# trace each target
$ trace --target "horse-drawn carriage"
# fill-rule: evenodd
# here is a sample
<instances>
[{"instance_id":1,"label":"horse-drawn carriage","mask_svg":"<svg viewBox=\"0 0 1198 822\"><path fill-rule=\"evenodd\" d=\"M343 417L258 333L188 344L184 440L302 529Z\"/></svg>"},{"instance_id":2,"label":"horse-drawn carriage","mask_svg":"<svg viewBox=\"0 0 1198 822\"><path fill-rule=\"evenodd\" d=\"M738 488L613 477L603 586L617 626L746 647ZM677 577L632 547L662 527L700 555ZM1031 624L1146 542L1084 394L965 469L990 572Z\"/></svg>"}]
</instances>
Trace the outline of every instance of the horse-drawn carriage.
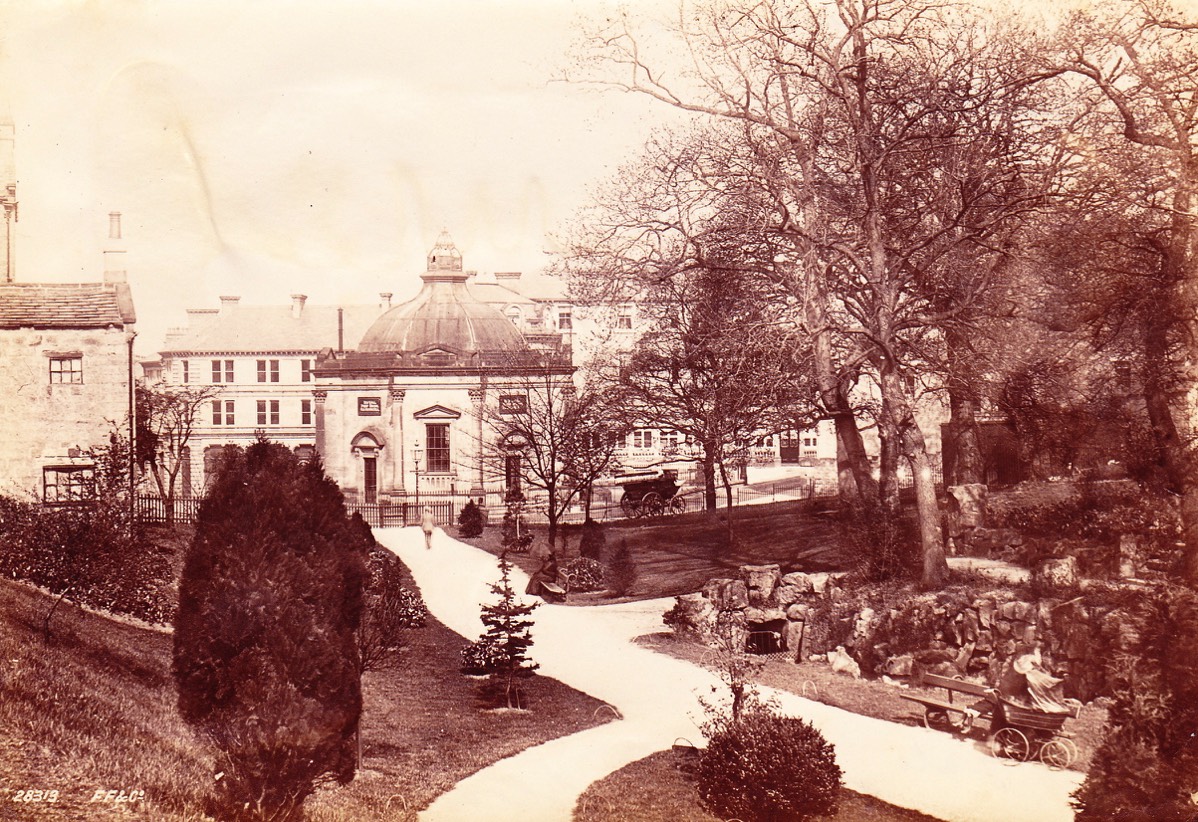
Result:
<instances>
[{"instance_id":1,"label":"horse-drawn carriage","mask_svg":"<svg viewBox=\"0 0 1198 822\"><path fill-rule=\"evenodd\" d=\"M659 516L669 513L683 513L686 509L686 502L679 492L681 487L678 483L676 471L666 469L654 471L645 471L616 477L616 481L624 489L619 503L625 515L630 518L637 518L649 516Z\"/></svg>"}]
</instances>

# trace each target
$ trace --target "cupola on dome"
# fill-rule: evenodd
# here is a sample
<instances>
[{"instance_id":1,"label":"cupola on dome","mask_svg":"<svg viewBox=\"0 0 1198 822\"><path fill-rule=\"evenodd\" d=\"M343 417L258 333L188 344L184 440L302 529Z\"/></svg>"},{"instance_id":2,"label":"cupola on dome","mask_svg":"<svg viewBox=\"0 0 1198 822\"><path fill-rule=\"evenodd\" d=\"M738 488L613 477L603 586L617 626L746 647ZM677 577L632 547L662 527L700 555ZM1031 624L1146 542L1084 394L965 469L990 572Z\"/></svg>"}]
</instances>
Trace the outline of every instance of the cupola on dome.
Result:
<instances>
[{"instance_id":1,"label":"cupola on dome","mask_svg":"<svg viewBox=\"0 0 1198 822\"><path fill-rule=\"evenodd\" d=\"M428 256L426 272L420 276L425 284L415 298L391 309L378 318L366 332L357 349L362 352L422 352L439 349L461 353L490 352L527 352L528 348L521 334L502 313L472 296L466 285L467 277L462 268L462 258L448 233L443 231Z\"/></svg>"}]
</instances>

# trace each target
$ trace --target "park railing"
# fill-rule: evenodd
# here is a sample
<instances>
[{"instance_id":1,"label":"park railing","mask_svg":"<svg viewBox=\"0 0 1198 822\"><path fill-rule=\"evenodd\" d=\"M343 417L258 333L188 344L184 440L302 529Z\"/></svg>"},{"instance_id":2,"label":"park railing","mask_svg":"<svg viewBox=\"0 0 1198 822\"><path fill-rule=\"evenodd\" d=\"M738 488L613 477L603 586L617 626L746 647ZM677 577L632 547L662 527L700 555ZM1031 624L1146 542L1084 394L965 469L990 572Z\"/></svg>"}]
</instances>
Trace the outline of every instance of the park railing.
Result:
<instances>
[{"instance_id":1,"label":"park railing","mask_svg":"<svg viewBox=\"0 0 1198 822\"><path fill-rule=\"evenodd\" d=\"M442 527L455 524L457 513L470 497L455 498L423 498L418 504L413 500L388 501L384 500L377 503L350 502L346 505L348 513L358 513L371 527L401 527L421 524L422 512L427 509L432 515L435 524Z\"/></svg>"},{"instance_id":2,"label":"park railing","mask_svg":"<svg viewBox=\"0 0 1198 822\"><path fill-rule=\"evenodd\" d=\"M147 524L189 524L196 522L202 498L196 496L182 497L171 500L155 495L139 495L135 509L136 517L139 522Z\"/></svg>"}]
</instances>

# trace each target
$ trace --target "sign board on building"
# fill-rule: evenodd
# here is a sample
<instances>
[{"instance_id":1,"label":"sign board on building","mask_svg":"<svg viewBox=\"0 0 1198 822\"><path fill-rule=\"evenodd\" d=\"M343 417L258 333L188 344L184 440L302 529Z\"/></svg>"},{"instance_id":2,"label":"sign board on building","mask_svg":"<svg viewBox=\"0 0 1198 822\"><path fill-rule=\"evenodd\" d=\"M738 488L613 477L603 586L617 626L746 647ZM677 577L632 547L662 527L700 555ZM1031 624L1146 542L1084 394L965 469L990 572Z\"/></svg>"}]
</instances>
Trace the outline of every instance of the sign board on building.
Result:
<instances>
[{"instance_id":1,"label":"sign board on building","mask_svg":"<svg viewBox=\"0 0 1198 822\"><path fill-rule=\"evenodd\" d=\"M358 400L358 416L381 416L381 399L376 397L360 397Z\"/></svg>"},{"instance_id":2,"label":"sign board on building","mask_svg":"<svg viewBox=\"0 0 1198 822\"><path fill-rule=\"evenodd\" d=\"M528 413L527 396L516 394L518 395L500 395L498 407L500 414L524 414Z\"/></svg>"}]
</instances>

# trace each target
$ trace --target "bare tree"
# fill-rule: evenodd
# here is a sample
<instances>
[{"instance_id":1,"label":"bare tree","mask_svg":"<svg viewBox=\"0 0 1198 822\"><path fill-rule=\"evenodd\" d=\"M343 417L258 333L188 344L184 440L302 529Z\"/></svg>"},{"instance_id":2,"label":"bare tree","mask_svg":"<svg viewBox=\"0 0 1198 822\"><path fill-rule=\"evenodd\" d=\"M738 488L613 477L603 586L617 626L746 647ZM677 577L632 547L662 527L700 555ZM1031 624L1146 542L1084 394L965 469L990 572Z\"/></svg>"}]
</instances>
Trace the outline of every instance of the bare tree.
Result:
<instances>
[{"instance_id":1,"label":"bare tree","mask_svg":"<svg viewBox=\"0 0 1198 822\"><path fill-rule=\"evenodd\" d=\"M200 407L219 394L220 386L142 386L137 387L136 405L137 415L137 458L143 469L147 467L164 502L168 522L173 522L178 481L183 469Z\"/></svg>"}]
</instances>

